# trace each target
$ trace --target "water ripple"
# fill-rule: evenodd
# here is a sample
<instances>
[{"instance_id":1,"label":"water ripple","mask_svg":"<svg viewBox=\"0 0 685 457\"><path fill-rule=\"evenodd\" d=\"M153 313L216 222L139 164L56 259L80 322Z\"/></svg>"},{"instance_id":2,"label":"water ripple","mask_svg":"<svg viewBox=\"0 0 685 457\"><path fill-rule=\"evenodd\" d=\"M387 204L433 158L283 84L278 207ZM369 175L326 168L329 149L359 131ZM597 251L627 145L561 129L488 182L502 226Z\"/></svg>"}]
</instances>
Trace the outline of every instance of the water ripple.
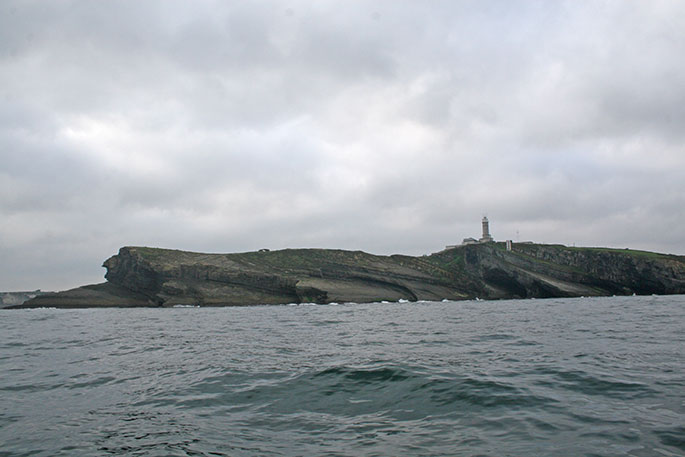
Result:
<instances>
[{"instance_id":1,"label":"water ripple","mask_svg":"<svg viewBox=\"0 0 685 457\"><path fill-rule=\"evenodd\" d=\"M151 310L41 310L6 312L0 322L0 437L2 457L70 455L287 456L307 455L352 456L553 455L616 456L683 455L685 448L685 365L681 355L685 324L685 297L621 297L604 299L516 300L511 301L340 305L335 307L309 306Z\"/></svg>"}]
</instances>

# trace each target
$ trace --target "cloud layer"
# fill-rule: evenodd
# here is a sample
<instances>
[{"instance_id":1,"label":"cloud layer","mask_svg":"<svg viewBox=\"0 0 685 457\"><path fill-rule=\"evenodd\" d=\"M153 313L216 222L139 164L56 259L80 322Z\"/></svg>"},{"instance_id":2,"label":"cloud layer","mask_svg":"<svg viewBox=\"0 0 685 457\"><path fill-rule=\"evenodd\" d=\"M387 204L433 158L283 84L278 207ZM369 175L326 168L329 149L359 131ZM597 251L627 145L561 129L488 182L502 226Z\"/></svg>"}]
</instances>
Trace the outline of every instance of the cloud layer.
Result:
<instances>
[{"instance_id":1,"label":"cloud layer","mask_svg":"<svg viewBox=\"0 0 685 457\"><path fill-rule=\"evenodd\" d=\"M294 247L335 247L385 253L423 254L478 234L480 217L489 215L494 238L639 248L685 254L682 228L685 224L685 4L677 0L581 2L453 1L423 3L406 1L179 2L6 1L0 7L0 290L59 289L102 280L101 262L123 245L146 245L215 252Z\"/></svg>"}]
</instances>

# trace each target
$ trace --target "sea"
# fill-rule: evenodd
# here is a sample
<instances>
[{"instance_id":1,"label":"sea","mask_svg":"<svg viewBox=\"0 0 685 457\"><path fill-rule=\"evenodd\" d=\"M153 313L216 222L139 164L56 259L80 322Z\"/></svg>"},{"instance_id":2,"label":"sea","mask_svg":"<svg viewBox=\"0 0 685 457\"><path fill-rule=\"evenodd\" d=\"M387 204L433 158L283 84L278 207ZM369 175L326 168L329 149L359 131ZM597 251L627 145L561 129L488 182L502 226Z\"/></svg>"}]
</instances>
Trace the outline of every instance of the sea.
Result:
<instances>
[{"instance_id":1,"label":"sea","mask_svg":"<svg viewBox=\"0 0 685 457\"><path fill-rule=\"evenodd\" d=\"M622 297L521 300L153 309L0 310L0 457L35 456L602 456L685 456L685 296L634 296Z\"/></svg>"}]
</instances>

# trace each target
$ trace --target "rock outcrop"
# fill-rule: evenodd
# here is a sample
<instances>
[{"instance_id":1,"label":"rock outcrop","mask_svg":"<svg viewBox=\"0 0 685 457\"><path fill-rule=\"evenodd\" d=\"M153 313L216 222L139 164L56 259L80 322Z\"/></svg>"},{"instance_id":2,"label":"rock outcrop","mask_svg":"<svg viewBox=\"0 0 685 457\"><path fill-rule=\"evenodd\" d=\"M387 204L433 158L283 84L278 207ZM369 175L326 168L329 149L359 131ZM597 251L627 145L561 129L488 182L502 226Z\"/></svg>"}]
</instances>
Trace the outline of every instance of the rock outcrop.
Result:
<instances>
[{"instance_id":1,"label":"rock outcrop","mask_svg":"<svg viewBox=\"0 0 685 457\"><path fill-rule=\"evenodd\" d=\"M125 247L104 263L107 282L33 298L18 307L163 306L186 305L217 306L297 303L365 302L411 300L530 298L640 294L685 294L685 257L639 251L598 248L572 248L558 245L514 244L513 251L507 251L503 243L484 243L456 247L427 256L416 257L400 255L378 256L359 251L312 249L292 249L231 254L207 254L143 247Z\"/></svg>"},{"instance_id":2,"label":"rock outcrop","mask_svg":"<svg viewBox=\"0 0 685 457\"><path fill-rule=\"evenodd\" d=\"M0 292L0 308L20 305L27 301L40 295L47 293L40 290L36 290L34 291L6 292Z\"/></svg>"}]
</instances>

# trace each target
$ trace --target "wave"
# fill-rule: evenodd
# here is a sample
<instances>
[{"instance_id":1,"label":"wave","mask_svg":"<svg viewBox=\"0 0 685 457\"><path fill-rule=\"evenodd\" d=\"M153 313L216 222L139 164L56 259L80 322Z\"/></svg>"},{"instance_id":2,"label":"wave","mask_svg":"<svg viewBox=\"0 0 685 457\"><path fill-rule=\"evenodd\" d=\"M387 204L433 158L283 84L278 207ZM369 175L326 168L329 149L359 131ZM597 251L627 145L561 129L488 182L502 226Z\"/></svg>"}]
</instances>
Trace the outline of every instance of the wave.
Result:
<instances>
[{"instance_id":1,"label":"wave","mask_svg":"<svg viewBox=\"0 0 685 457\"><path fill-rule=\"evenodd\" d=\"M657 391L642 383L614 378L608 376L602 377L598 375L578 370L568 370L544 368L535 371L546 375L544 379L536 381L537 385L549 387L556 390L562 389L586 395L600 396L624 400L646 397L657 395Z\"/></svg>"},{"instance_id":2,"label":"wave","mask_svg":"<svg viewBox=\"0 0 685 457\"><path fill-rule=\"evenodd\" d=\"M513 407L532 408L554 406L555 399L533 394L526 388L501 380L473 375L438 372L419 366L378 362L364 365L336 365L292 375L283 372L280 376L262 374L228 373L206 377L192 384L190 388L154 399L150 399L145 403L174 404L181 408L209 408L213 410L241 411L282 416L307 413L320 414L334 414L349 417L374 415L399 420L416 420L461 414L467 409L470 414L479 410L505 410Z\"/></svg>"}]
</instances>

